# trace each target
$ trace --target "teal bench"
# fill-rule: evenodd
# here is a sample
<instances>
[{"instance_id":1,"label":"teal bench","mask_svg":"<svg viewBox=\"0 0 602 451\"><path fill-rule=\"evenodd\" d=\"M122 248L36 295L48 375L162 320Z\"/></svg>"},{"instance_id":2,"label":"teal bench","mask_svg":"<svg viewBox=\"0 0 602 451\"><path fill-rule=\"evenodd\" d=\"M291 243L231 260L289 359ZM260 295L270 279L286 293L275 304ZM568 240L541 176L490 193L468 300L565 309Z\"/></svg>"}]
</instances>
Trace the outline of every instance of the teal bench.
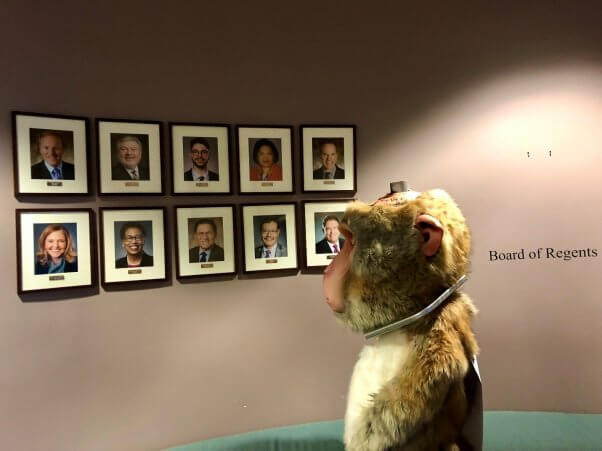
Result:
<instances>
[{"instance_id":1,"label":"teal bench","mask_svg":"<svg viewBox=\"0 0 602 451\"><path fill-rule=\"evenodd\" d=\"M484 413L484 451L602 451L602 414L574 414L541 412L489 411ZM343 420L336 420L269 429L212 439L170 448L173 451L343 451L344 447L342 442L343 428Z\"/></svg>"}]
</instances>

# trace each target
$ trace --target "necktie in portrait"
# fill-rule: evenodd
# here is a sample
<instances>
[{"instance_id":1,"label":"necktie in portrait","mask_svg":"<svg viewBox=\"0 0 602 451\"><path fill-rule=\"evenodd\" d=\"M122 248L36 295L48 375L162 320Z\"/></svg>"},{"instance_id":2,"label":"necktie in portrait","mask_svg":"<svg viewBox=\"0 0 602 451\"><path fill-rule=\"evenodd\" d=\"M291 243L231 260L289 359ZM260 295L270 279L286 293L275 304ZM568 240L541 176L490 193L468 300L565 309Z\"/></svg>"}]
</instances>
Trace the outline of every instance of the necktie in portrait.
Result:
<instances>
[{"instance_id":1,"label":"necktie in portrait","mask_svg":"<svg viewBox=\"0 0 602 451\"><path fill-rule=\"evenodd\" d=\"M269 258L271 255L271 251L268 249L266 249L265 252L265 258Z\"/></svg>"},{"instance_id":2,"label":"necktie in portrait","mask_svg":"<svg viewBox=\"0 0 602 451\"><path fill-rule=\"evenodd\" d=\"M51 175L54 180L57 180L62 178L61 170L58 168L53 168Z\"/></svg>"},{"instance_id":3,"label":"necktie in portrait","mask_svg":"<svg viewBox=\"0 0 602 451\"><path fill-rule=\"evenodd\" d=\"M199 260L199 262L206 262L207 260L207 253L205 252L201 252Z\"/></svg>"},{"instance_id":4,"label":"necktie in portrait","mask_svg":"<svg viewBox=\"0 0 602 451\"><path fill-rule=\"evenodd\" d=\"M338 244L335 244L333 245L334 253L337 253L338 255L339 251Z\"/></svg>"},{"instance_id":5,"label":"necktie in portrait","mask_svg":"<svg viewBox=\"0 0 602 451\"><path fill-rule=\"evenodd\" d=\"M204 181L205 179L205 177L203 176L199 176L198 180L200 181Z\"/></svg>"},{"instance_id":6,"label":"necktie in portrait","mask_svg":"<svg viewBox=\"0 0 602 451\"><path fill-rule=\"evenodd\" d=\"M131 175L133 180L138 180L138 174L136 169L133 169Z\"/></svg>"}]
</instances>

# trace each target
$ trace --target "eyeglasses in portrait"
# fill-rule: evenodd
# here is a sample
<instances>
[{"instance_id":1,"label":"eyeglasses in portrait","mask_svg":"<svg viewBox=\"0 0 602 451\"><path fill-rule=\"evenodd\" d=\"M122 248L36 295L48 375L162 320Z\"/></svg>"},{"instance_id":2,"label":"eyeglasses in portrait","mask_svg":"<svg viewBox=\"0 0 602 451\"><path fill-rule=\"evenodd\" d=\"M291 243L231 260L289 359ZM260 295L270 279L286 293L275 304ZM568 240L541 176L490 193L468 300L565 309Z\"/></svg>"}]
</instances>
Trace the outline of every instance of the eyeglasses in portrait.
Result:
<instances>
[{"instance_id":1,"label":"eyeglasses in portrait","mask_svg":"<svg viewBox=\"0 0 602 451\"><path fill-rule=\"evenodd\" d=\"M279 270L284 269L297 269L296 216L296 204L281 204L243 205L242 210L244 237L244 272Z\"/></svg>"},{"instance_id":2,"label":"eyeglasses in portrait","mask_svg":"<svg viewBox=\"0 0 602 451\"><path fill-rule=\"evenodd\" d=\"M230 182L229 138L229 126L217 124L204 124L170 123L172 165L173 169L172 185L174 194L182 194L193 193L200 194L231 193Z\"/></svg>"},{"instance_id":3,"label":"eyeglasses in portrait","mask_svg":"<svg viewBox=\"0 0 602 451\"><path fill-rule=\"evenodd\" d=\"M165 280L168 272L166 254L165 208L161 207L146 208L146 207L122 209L101 207L100 211L101 235L102 285L139 282L150 280Z\"/></svg>"}]
</instances>

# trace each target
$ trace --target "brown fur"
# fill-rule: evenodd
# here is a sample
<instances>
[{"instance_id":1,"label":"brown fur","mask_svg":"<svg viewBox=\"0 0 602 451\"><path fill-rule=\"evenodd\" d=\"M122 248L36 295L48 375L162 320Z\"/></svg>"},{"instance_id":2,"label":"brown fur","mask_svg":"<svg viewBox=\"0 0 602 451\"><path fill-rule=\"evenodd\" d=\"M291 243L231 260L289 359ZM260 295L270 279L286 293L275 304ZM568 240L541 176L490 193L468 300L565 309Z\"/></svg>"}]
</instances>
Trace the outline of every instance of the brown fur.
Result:
<instances>
[{"instance_id":1,"label":"brown fur","mask_svg":"<svg viewBox=\"0 0 602 451\"><path fill-rule=\"evenodd\" d=\"M403 198L395 205L353 203L347 210L341 223L354 235L355 251L344 285L345 311L336 315L342 322L354 330L363 333L418 312L469 271L470 234L460 210L450 196L439 189L420 194L416 199ZM408 359L397 374L374 395L371 404L362 411L361 427L355 431L348 449L356 451L377 450L418 450L459 449L460 431L469 410L463 382L470 364L470 359L478 353L478 347L471 329L471 323L476 310L466 294L457 293L431 314L405 329L412 342ZM426 238L413 224L420 214L428 214L439 221L443 229L442 245L434 256L426 257L421 250Z\"/></svg>"}]
</instances>

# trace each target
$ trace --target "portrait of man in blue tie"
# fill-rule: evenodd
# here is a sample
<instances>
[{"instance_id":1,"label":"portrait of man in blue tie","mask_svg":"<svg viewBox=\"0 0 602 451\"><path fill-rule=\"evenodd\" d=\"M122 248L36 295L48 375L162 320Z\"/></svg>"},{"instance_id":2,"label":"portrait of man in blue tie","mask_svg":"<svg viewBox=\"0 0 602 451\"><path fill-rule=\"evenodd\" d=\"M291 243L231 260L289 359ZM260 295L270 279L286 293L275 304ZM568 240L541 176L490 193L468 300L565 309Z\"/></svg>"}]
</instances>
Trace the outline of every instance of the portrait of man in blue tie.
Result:
<instances>
[{"instance_id":1,"label":"portrait of man in blue tie","mask_svg":"<svg viewBox=\"0 0 602 451\"><path fill-rule=\"evenodd\" d=\"M260 243L255 249L255 258L259 259L281 257L287 257L288 255L286 244L286 233L281 233L281 219L284 220L286 216L282 215L281 218L276 216L268 216L260 217L258 222L259 228Z\"/></svg>"},{"instance_id":2,"label":"portrait of man in blue tie","mask_svg":"<svg viewBox=\"0 0 602 451\"><path fill-rule=\"evenodd\" d=\"M73 132L46 130L32 130L32 134L38 135L31 140L33 149L32 154L41 156L41 161L31 166L31 179L74 180L74 165L64 160L63 159L67 145L66 140L70 137L70 142L73 143Z\"/></svg>"},{"instance_id":3,"label":"portrait of man in blue tie","mask_svg":"<svg viewBox=\"0 0 602 451\"><path fill-rule=\"evenodd\" d=\"M324 238L316 243L316 247L315 252L318 254L338 254L343 246L345 241L340 235L339 226L340 220L335 214L327 214L324 218L321 222L322 222L321 228L323 233Z\"/></svg>"},{"instance_id":4,"label":"portrait of man in blue tie","mask_svg":"<svg viewBox=\"0 0 602 451\"><path fill-rule=\"evenodd\" d=\"M202 262L211 262L224 261L224 249L216 243L216 238L223 235L222 230L218 231L215 218L200 218L195 221L191 241L197 245L189 249L189 263ZM189 221L195 219L191 218Z\"/></svg>"}]
</instances>

